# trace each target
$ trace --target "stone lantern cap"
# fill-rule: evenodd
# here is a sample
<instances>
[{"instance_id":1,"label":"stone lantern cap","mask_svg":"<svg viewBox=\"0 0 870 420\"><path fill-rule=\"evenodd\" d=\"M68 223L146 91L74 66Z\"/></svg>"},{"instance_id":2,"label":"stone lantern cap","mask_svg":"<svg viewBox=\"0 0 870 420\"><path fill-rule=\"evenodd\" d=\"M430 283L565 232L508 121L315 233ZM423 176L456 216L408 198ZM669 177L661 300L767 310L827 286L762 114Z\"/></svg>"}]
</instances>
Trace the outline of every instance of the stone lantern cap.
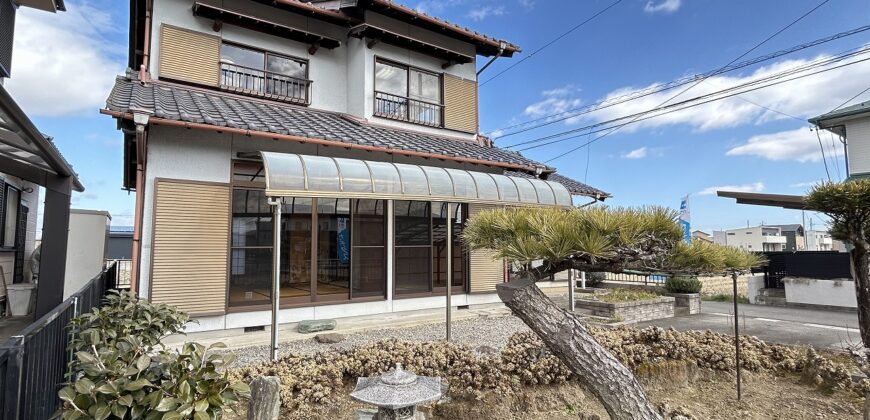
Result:
<instances>
[{"instance_id":1,"label":"stone lantern cap","mask_svg":"<svg viewBox=\"0 0 870 420\"><path fill-rule=\"evenodd\" d=\"M395 409L417 405L436 400L441 399L441 377L434 377L418 376L411 372L403 370L401 364L397 364L395 368L380 376L374 377L360 377L354 390L349 396L359 401L379 407L390 409Z\"/></svg>"}]
</instances>

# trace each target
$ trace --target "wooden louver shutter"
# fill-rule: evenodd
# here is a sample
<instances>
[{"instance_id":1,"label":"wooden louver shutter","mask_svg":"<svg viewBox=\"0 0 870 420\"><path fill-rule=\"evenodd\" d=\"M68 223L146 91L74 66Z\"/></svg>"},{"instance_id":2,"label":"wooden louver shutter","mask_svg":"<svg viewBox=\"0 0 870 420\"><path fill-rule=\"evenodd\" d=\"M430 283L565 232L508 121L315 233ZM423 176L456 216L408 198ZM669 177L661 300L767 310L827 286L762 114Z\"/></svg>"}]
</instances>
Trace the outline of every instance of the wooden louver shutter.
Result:
<instances>
[{"instance_id":1,"label":"wooden louver shutter","mask_svg":"<svg viewBox=\"0 0 870 420\"><path fill-rule=\"evenodd\" d=\"M445 128L471 133L477 133L478 129L478 109L477 86L476 82L449 75L444 75L444 116Z\"/></svg>"},{"instance_id":2,"label":"wooden louver shutter","mask_svg":"<svg viewBox=\"0 0 870 420\"><path fill-rule=\"evenodd\" d=\"M494 292L497 284L504 282L504 260L497 257L495 251L483 250L472 250L469 257L470 279L470 290L472 293L477 292ZM469 214L472 216L485 209L494 207L488 206L469 204Z\"/></svg>"},{"instance_id":3,"label":"wooden louver shutter","mask_svg":"<svg viewBox=\"0 0 870 420\"><path fill-rule=\"evenodd\" d=\"M211 35L166 25L162 25L159 46L159 77L195 83L204 85L215 86L219 85L220 38Z\"/></svg>"},{"instance_id":4,"label":"wooden louver shutter","mask_svg":"<svg viewBox=\"0 0 870 420\"><path fill-rule=\"evenodd\" d=\"M229 236L230 187L226 185L205 184L171 180L159 180L156 184L155 193L152 256L151 301L170 304L193 315L225 313Z\"/></svg>"}]
</instances>

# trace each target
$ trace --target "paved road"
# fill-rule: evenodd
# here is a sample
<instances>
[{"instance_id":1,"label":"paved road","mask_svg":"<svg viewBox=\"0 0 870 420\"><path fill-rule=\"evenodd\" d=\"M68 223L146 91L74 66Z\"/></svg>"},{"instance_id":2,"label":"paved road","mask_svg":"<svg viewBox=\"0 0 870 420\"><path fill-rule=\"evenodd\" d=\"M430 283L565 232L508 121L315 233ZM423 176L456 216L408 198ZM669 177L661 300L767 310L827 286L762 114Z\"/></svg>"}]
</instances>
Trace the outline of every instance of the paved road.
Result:
<instances>
[{"instance_id":1,"label":"paved road","mask_svg":"<svg viewBox=\"0 0 870 420\"><path fill-rule=\"evenodd\" d=\"M766 341L786 344L809 345L819 348L841 349L850 343L860 343L858 329L857 314L853 312L843 312L796 308L741 304L738 309L740 329L742 334L754 335ZM728 303L704 301L702 305L702 313L698 315L686 316L638 323L638 327L653 325L664 327L672 326L679 330L712 330L733 335L733 305Z\"/></svg>"}]
</instances>

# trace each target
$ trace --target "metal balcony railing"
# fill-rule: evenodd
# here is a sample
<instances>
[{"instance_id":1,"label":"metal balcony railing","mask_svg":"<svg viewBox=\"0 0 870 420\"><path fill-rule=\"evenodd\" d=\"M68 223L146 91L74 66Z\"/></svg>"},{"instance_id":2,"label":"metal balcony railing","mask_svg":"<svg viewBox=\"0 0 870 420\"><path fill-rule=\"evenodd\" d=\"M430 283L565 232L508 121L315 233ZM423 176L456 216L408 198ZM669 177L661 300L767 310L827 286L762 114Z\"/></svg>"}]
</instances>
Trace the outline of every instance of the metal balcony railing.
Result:
<instances>
[{"instance_id":1,"label":"metal balcony railing","mask_svg":"<svg viewBox=\"0 0 870 420\"><path fill-rule=\"evenodd\" d=\"M375 91L375 102L374 115L381 117L403 121L407 121L412 123L435 127L443 127L443 105L388 93Z\"/></svg>"},{"instance_id":2,"label":"metal balcony railing","mask_svg":"<svg viewBox=\"0 0 870 420\"><path fill-rule=\"evenodd\" d=\"M311 80L303 79L237 65L220 62L220 84L222 89L256 95L269 97L290 102L306 105L310 104L310 92Z\"/></svg>"}]
</instances>

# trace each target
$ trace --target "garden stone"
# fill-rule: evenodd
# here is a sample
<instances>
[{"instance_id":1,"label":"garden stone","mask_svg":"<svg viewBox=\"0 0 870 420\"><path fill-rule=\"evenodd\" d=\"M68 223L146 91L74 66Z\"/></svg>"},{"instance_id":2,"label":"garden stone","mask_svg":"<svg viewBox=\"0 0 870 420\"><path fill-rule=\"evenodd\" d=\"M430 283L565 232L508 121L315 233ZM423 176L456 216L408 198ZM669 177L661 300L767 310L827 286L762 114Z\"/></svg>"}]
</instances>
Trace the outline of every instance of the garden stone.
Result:
<instances>
[{"instance_id":1,"label":"garden stone","mask_svg":"<svg viewBox=\"0 0 870 420\"><path fill-rule=\"evenodd\" d=\"M344 334L334 333L328 333L324 334L319 334L315 335L314 339L319 343L326 344L333 344L338 343L344 341L346 337Z\"/></svg>"},{"instance_id":2,"label":"garden stone","mask_svg":"<svg viewBox=\"0 0 870 420\"><path fill-rule=\"evenodd\" d=\"M335 329L336 325L337 324L335 320L330 319L328 320L308 320L300 321L297 328L298 332L303 333L311 333L315 332L331 330Z\"/></svg>"},{"instance_id":3,"label":"garden stone","mask_svg":"<svg viewBox=\"0 0 870 420\"><path fill-rule=\"evenodd\" d=\"M280 415L280 382L277 377L267 376L255 378L251 384L251 396L248 408L248 420L271 420L278 419Z\"/></svg>"}]
</instances>

